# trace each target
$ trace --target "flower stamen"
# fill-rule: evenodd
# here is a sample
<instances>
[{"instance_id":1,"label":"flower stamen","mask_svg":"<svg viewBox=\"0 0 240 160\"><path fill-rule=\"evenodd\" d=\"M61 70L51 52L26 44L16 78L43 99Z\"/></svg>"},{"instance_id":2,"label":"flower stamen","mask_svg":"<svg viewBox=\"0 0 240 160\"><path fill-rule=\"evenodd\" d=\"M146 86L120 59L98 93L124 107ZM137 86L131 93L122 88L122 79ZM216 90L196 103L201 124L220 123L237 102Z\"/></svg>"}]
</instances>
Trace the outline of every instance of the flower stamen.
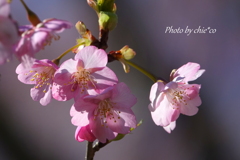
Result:
<instances>
[{"instance_id":1,"label":"flower stamen","mask_svg":"<svg viewBox=\"0 0 240 160\"><path fill-rule=\"evenodd\" d=\"M97 109L95 110L94 115L94 119L95 121L98 116L99 116L99 117L101 121L101 126L109 127L107 125L107 119L113 120L116 124L118 118L119 119L120 119L120 115L119 117L120 112L118 111L114 111L113 106L115 103L112 102L108 99L104 99L106 100L102 100L99 104ZM115 118L115 114L117 114L117 118Z\"/></svg>"},{"instance_id":2,"label":"flower stamen","mask_svg":"<svg viewBox=\"0 0 240 160\"><path fill-rule=\"evenodd\" d=\"M30 80L33 81L37 82L36 83L35 87L36 89L40 87L43 87L44 85L48 86L50 85L53 78L53 77L55 70L53 68L49 67L45 67L43 71L41 72L39 72L31 70L28 72L31 73L35 72L35 73ZM48 90L44 89L43 92L46 93L47 91ZM28 73L24 74L27 75L28 75Z\"/></svg>"},{"instance_id":3,"label":"flower stamen","mask_svg":"<svg viewBox=\"0 0 240 160\"><path fill-rule=\"evenodd\" d=\"M95 79L94 76L91 75L90 71L88 71L88 70L81 67L79 67L77 72L74 73L71 78L72 80L73 81L68 84L73 84L72 88L70 89L73 91L75 91L75 85L78 85L81 90L81 94L82 93L86 90L88 89L90 84L94 86L95 89L96 87L95 83L97 83L97 82L93 80Z\"/></svg>"},{"instance_id":4,"label":"flower stamen","mask_svg":"<svg viewBox=\"0 0 240 160\"><path fill-rule=\"evenodd\" d=\"M187 93L188 88L183 88L179 86L179 88L175 89L170 89L168 90L166 95L167 95L168 98L173 106L180 106L181 104L186 105L188 105L187 101L191 100L190 96ZM179 107L174 107L174 109L179 109ZM194 87L193 85L192 87Z\"/></svg>"}]
</instances>

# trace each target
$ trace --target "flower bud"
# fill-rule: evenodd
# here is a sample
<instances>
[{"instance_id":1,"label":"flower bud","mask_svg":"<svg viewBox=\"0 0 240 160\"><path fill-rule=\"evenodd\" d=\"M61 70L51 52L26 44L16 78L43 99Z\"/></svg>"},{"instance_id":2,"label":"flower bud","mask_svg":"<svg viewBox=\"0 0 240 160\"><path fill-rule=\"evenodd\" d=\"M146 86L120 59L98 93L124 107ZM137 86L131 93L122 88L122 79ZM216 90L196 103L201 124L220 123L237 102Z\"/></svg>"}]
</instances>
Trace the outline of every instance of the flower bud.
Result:
<instances>
[{"instance_id":1,"label":"flower bud","mask_svg":"<svg viewBox=\"0 0 240 160\"><path fill-rule=\"evenodd\" d=\"M118 20L117 15L114 13L109 12L105 12L101 11L99 14L99 22L98 20L100 28L101 29L110 31L112 30L116 27Z\"/></svg>"},{"instance_id":2,"label":"flower bud","mask_svg":"<svg viewBox=\"0 0 240 160\"><path fill-rule=\"evenodd\" d=\"M28 19L33 26L37 26L40 22L41 24L41 21L35 13L31 10L29 8L23 0L21 0L21 4L22 3L24 7L27 12Z\"/></svg>"},{"instance_id":3,"label":"flower bud","mask_svg":"<svg viewBox=\"0 0 240 160\"><path fill-rule=\"evenodd\" d=\"M88 46L97 41L97 40L86 27L84 23L80 21L78 21L75 26L77 30L81 36L82 38L77 39L77 44L83 45L84 46ZM74 51L76 50L76 51L79 49L75 48Z\"/></svg>"},{"instance_id":4,"label":"flower bud","mask_svg":"<svg viewBox=\"0 0 240 160\"><path fill-rule=\"evenodd\" d=\"M81 36L85 35L87 31L87 29L84 23L80 21L78 21L75 26L77 30Z\"/></svg>"},{"instance_id":5,"label":"flower bud","mask_svg":"<svg viewBox=\"0 0 240 160\"><path fill-rule=\"evenodd\" d=\"M97 2L98 4L99 9L100 7L100 11L113 12L115 13L116 11L116 6L114 2L116 0L98 0Z\"/></svg>"},{"instance_id":6,"label":"flower bud","mask_svg":"<svg viewBox=\"0 0 240 160\"><path fill-rule=\"evenodd\" d=\"M98 13L99 13L99 8L95 0L87 0L88 5L92 8Z\"/></svg>"},{"instance_id":7,"label":"flower bud","mask_svg":"<svg viewBox=\"0 0 240 160\"><path fill-rule=\"evenodd\" d=\"M126 45L126 46L123 47L120 51L124 58L124 59L129 60L135 57L136 53L133 49L129 48L130 47Z\"/></svg>"}]
</instances>

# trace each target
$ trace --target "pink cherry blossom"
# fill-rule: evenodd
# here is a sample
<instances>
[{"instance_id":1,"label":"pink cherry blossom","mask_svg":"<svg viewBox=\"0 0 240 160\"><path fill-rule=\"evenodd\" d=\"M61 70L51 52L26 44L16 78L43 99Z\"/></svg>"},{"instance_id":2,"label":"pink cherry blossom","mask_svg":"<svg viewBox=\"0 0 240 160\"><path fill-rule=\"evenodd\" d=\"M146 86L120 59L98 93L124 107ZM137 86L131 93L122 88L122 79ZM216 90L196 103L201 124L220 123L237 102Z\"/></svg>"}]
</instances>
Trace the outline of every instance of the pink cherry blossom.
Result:
<instances>
[{"instance_id":1,"label":"pink cherry blossom","mask_svg":"<svg viewBox=\"0 0 240 160\"><path fill-rule=\"evenodd\" d=\"M188 84L188 82L196 79L203 74L205 70L200 70L200 65L196 63L189 62L181 67L172 74L171 73L170 79L173 80L166 84L165 82L159 81L153 84L150 93L150 99L151 103L149 105L149 109L151 113L154 122L157 125L163 126L166 131L170 133L176 126L175 122L178 118L180 114L191 116L195 115L198 111L198 108L201 104L201 100L199 96L199 91L202 85L194 84Z\"/></svg>"},{"instance_id":2,"label":"pink cherry blossom","mask_svg":"<svg viewBox=\"0 0 240 160\"><path fill-rule=\"evenodd\" d=\"M89 134L89 130L100 142L104 143L108 140L112 140L116 137L118 133L125 134L129 133L131 128L136 128L136 119L134 114L131 108L137 101L135 96L131 93L128 87L124 83L120 83L106 89L102 93L95 95L88 95L81 98L77 100L71 109L70 114L73 118L71 119L73 124L80 127L89 125L89 129L86 134ZM83 135L79 138L83 139Z\"/></svg>"},{"instance_id":3,"label":"pink cherry blossom","mask_svg":"<svg viewBox=\"0 0 240 160\"><path fill-rule=\"evenodd\" d=\"M0 0L0 65L3 64L11 59L14 52L14 46L17 42L19 38L16 25L14 23L9 17L10 13L10 9L9 4L6 0Z\"/></svg>"},{"instance_id":4,"label":"pink cherry blossom","mask_svg":"<svg viewBox=\"0 0 240 160\"><path fill-rule=\"evenodd\" d=\"M37 25L38 26L29 25L23 26L19 28L20 32L22 32L20 41L18 43L15 49L16 52L19 59L22 60L27 57L34 57L34 55L46 46L51 44L52 39L57 40L61 37L56 33L60 33L66 29L70 28L71 27L71 23L63 20L53 19L47 19L42 22Z\"/></svg>"},{"instance_id":5,"label":"pink cherry blossom","mask_svg":"<svg viewBox=\"0 0 240 160\"><path fill-rule=\"evenodd\" d=\"M105 51L97 48L93 46L87 46L82 49L76 54L74 59L70 59L62 63L60 67L56 72L54 76L54 80L57 85L53 85L53 97L60 101L65 101L74 98L76 99L87 94L92 94L99 93L106 88L115 84L119 81L118 80L114 72L106 66L107 62L107 55Z\"/></svg>"},{"instance_id":6,"label":"pink cherry blossom","mask_svg":"<svg viewBox=\"0 0 240 160\"><path fill-rule=\"evenodd\" d=\"M19 73L18 78L22 83L28 84L32 84L36 85L30 91L32 99L35 101L40 101L41 105L45 106L45 105L49 104L52 98L52 90L53 80L53 76L55 72L58 68L58 66L51 61L46 59L41 60L37 60L31 59L32 61L32 65L31 67L27 67L22 63L17 67L16 72L18 75Z\"/></svg>"}]
</instances>

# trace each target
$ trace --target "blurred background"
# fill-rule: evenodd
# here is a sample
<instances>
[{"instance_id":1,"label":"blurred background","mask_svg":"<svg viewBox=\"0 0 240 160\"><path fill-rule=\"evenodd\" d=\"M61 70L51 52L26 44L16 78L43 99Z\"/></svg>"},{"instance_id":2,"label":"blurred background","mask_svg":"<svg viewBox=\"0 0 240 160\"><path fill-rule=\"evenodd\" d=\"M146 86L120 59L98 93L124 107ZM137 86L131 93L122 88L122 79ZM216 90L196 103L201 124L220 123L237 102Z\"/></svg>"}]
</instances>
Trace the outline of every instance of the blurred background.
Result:
<instances>
[{"instance_id":1,"label":"blurred background","mask_svg":"<svg viewBox=\"0 0 240 160\"><path fill-rule=\"evenodd\" d=\"M133 61L157 76L167 79L172 69L177 68L188 62L200 63L202 68L207 70L198 80L193 82L202 85L201 93L202 102L198 114L192 117L181 115L173 132L169 134L161 127L155 125L148 110L149 96L152 81L133 68L130 73L125 74L119 61L107 64L116 73L120 80L126 83L139 100L133 108L138 121L143 120L143 124L120 141L111 143L96 153L95 160L145 160L149 159L156 160L240 160L240 149L240 92L240 0L139 0L121 1L116 1L119 20L117 28L110 33L107 51L118 50L127 44L136 51L137 55ZM74 101L60 102L54 100L47 106L41 106L39 102L33 101L30 96L31 85L26 85L18 81L15 70L19 63L16 59L0 67L1 78L0 87L0 160L84 160L86 142L77 142L74 137L76 127L72 125L69 110ZM42 20L48 18L55 18L67 20L74 24L79 20L84 22L94 35L98 38L98 26L96 13L88 6L86 0L53 0L49 1L25 0L27 4ZM53 43L37 54L37 59L53 59L75 44L75 40L79 35L74 27L60 34L61 39ZM212 34L177 34L165 33L166 28L171 26L175 28L187 28L195 29L200 27L216 29L216 33ZM11 5L12 17L21 25L29 24L26 17L26 13L19 1L13 0ZM72 58L73 54L69 53L63 60Z\"/></svg>"}]
</instances>

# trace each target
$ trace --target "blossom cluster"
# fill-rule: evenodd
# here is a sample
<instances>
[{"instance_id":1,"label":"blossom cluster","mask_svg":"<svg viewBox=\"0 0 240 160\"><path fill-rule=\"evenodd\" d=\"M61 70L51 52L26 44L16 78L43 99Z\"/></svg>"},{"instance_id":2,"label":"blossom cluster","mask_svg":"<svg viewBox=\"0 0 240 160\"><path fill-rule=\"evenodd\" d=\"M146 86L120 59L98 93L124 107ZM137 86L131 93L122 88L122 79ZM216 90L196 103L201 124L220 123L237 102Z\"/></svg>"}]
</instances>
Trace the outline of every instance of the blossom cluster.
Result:
<instances>
[{"instance_id":1,"label":"blossom cluster","mask_svg":"<svg viewBox=\"0 0 240 160\"><path fill-rule=\"evenodd\" d=\"M107 53L103 49L99 49L94 46L89 46L77 50L74 59L67 60L59 66L56 62L46 59L39 60L34 58L36 53L51 43L52 39L58 40L60 38L58 34L71 27L72 25L70 22L53 18L40 21L38 17L34 14L30 19L31 25L27 25L18 27L10 17L9 3L5 0L1 0L0 3L0 45L0 60L1 64L7 62L11 57L14 54L21 62L16 69L16 73L18 74L18 78L22 83L35 85L29 93L34 101L38 101L44 106L49 104L53 98L59 101L66 101L74 98L74 103L71 109L70 113L72 117L72 123L77 126L76 135L76 139L80 141L86 140L91 141L97 139L103 143L114 138L119 134L126 134L130 132L130 128L136 128L136 118L131 108L136 102L136 97L132 95L126 84L118 82L118 78L112 70L106 66L108 61ZM26 7L28 12L30 9Z\"/></svg>"},{"instance_id":2,"label":"blossom cluster","mask_svg":"<svg viewBox=\"0 0 240 160\"><path fill-rule=\"evenodd\" d=\"M76 140L81 141L85 140L92 141L96 139L104 143L108 140L113 140L119 133L126 134L130 132L130 128L136 128L136 120L131 108L136 102L136 97L132 95L126 84L118 82L118 79L114 72L106 66L107 62L107 55L105 51L94 46L87 46L82 49L75 55L74 59L69 59L62 63L59 67L51 61L46 59L42 60L33 60L31 67L27 67L22 63L17 67L16 72L20 81L26 84L34 84L34 86L31 90L31 96L33 100L38 101L43 105L49 104L52 98L53 98L59 101L66 101L74 98L74 103L69 114L72 116L72 123L78 127L76 131Z\"/></svg>"},{"instance_id":3,"label":"blossom cluster","mask_svg":"<svg viewBox=\"0 0 240 160\"><path fill-rule=\"evenodd\" d=\"M119 81L117 75L106 65L110 61L110 57L121 62L126 73L130 72L129 62L136 54L132 49L127 46L123 47L120 51L113 51L109 53L105 52L106 44L105 42L101 48L98 42L86 28L83 23L78 22L76 27L83 38L78 45L72 48L75 55L73 59L69 59L59 64L60 59L54 60L45 59L39 60L35 58L35 54L46 46L51 44L52 40L57 40L60 38L58 34L67 29L71 28L72 24L67 21L53 18L42 21L25 6L27 11L32 13L30 19L31 25L27 25L18 27L16 22L11 18L10 14L9 3L5 0L0 0L0 65L10 60L14 54L21 62L16 69L19 81L26 84L30 84L34 85L29 92L34 101L39 101L41 105L46 106L54 99L58 101L67 101L72 99L74 102L70 109L71 121L77 128L75 134L76 140L81 142L86 140L90 142L97 140L103 143L113 140L120 134L126 135L137 126L136 118L131 108L137 103L137 98L133 95L128 87L125 83ZM178 117L182 114L190 116L194 115L198 112L198 108L201 104L199 93L201 85L197 84L189 84L189 82L195 80L201 76L204 72L197 63L189 62L178 69L171 72L169 82L150 78L155 81L150 90L150 103L148 107L155 125L162 126L169 134L175 128ZM113 3L110 16L114 17L114 25L105 22L103 18L109 14L100 12L98 7L94 6L101 20L99 23L103 25L100 29L102 34L106 33L114 28L116 23L115 8ZM88 1L92 6L94 1Z\"/></svg>"}]
</instances>

